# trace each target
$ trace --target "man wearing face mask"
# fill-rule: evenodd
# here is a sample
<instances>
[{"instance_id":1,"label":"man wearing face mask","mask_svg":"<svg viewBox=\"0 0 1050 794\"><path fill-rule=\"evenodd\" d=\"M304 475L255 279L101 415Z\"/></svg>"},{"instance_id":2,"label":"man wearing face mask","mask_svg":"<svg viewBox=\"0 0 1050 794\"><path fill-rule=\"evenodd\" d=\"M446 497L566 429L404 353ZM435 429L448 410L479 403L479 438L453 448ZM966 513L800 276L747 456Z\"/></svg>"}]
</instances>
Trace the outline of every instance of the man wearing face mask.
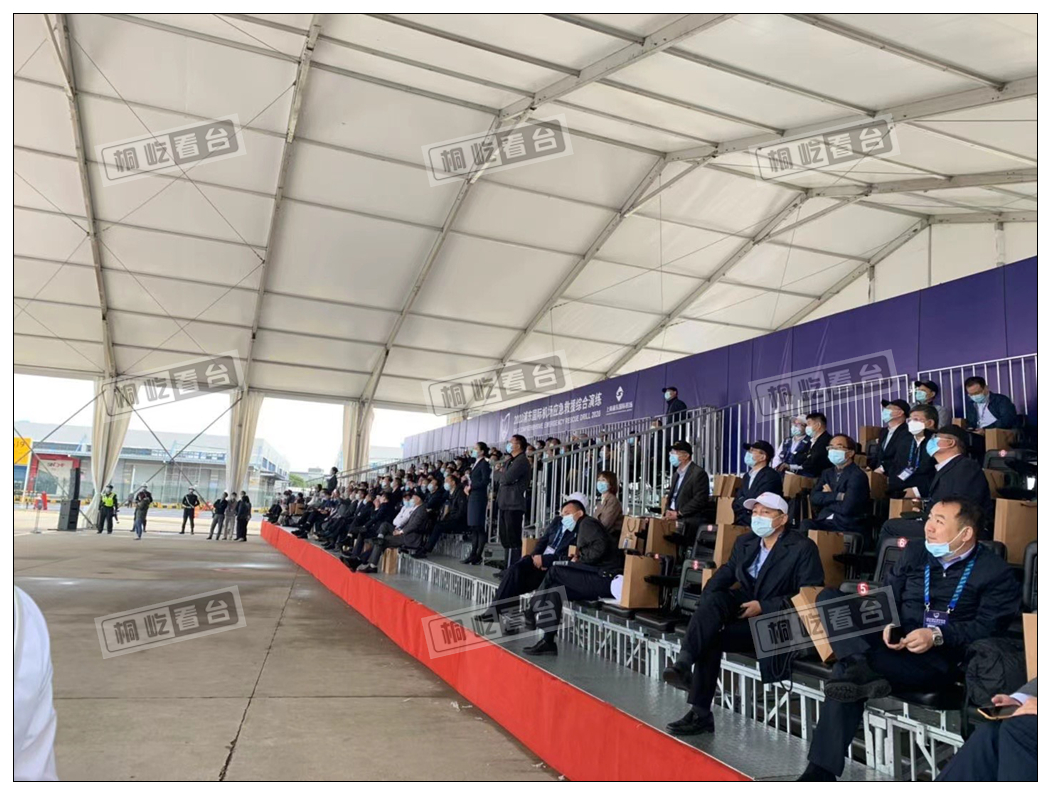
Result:
<instances>
[{"instance_id":1,"label":"man wearing face mask","mask_svg":"<svg viewBox=\"0 0 1050 794\"><path fill-rule=\"evenodd\" d=\"M801 533L787 531L788 503L778 493L764 493L746 501L744 506L751 514L751 532L736 539L728 561L716 571L703 590L695 611L691 617L678 659L663 672L663 681L689 693L690 711L682 718L669 724L666 729L674 735L693 735L715 731L714 720L711 710L723 652L754 652L750 623L751 618L791 608L790 599L804 587L821 587L824 583L824 572L816 544ZM775 656L760 659L763 683L771 683L785 676L789 668L784 659Z\"/></svg>"},{"instance_id":2,"label":"man wearing face mask","mask_svg":"<svg viewBox=\"0 0 1050 794\"><path fill-rule=\"evenodd\" d=\"M979 507L968 499L947 498L932 506L924 531L924 543L911 541L889 575L887 584L891 587L901 626L901 638L893 643L889 624L879 633L856 635L828 632L837 663L825 688L825 700L809 753L809 765L799 780L833 781L843 771L845 754L862 722L865 700L888 696L897 688L939 691L962 681L967 648L978 640L1003 635L1020 610L1020 585L1006 562L976 542L982 520ZM818 605L824 600L842 596L838 591L825 590L818 597Z\"/></svg>"},{"instance_id":3,"label":"man wearing face mask","mask_svg":"<svg viewBox=\"0 0 1050 794\"><path fill-rule=\"evenodd\" d=\"M431 530L426 545L414 552L412 556L418 559L426 558L429 553L433 552L440 538L446 533L461 533L466 530L467 506L467 496L463 489L458 473L446 476L443 486L443 491L447 494L447 498L441 510L440 516Z\"/></svg>"},{"instance_id":4,"label":"man wearing face mask","mask_svg":"<svg viewBox=\"0 0 1050 794\"><path fill-rule=\"evenodd\" d=\"M470 490L467 508L467 522L471 535L471 547L467 557L462 561L466 564L478 564L482 562L485 545L487 539L486 516L489 486L492 478L491 467L486 457L489 451L487 444L479 441L471 450L472 464L469 474L469 484Z\"/></svg>"},{"instance_id":5,"label":"man wearing face mask","mask_svg":"<svg viewBox=\"0 0 1050 794\"><path fill-rule=\"evenodd\" d=\"M586 500L580 498L581 494L573 494L562 506L562 529L575 531L576 555L566 564L549 565L536 594L532 597L526 616L527 625L533 623L545 633L536 644L523 649L527 655L557 655L555 637L560 620L564 596L569 602L613 597L612 584L614 577L623 570L623 556L605 528L597 520L586 513Z\"/></svg>"},{"instance_id":6,"label":"man wearing face mask","mask_svg":"<svg viewBox=\"0 0 1050 794\"><path fill-rule=\"evenodd\" d=\"M670 485L667 495L667 510L664 517L674 520L680 519L684 522L686 539L691 543L695 538L710 498L709 477L705 470L692 459L692 447L687 441L676 441L671 446L669 461L672 473Z\"/></svg>"},{"instance_id":7,"label":"man wearing face mask","mask_svg":"<svg viewBox=\"0 0 1050 794\"><path fill-rule=\"evenodd\" d=\"M765 493L772 493L778 496L782 495L782 481L780 475L770 467L769 462L773 454L773 446L766 441L760 440L743 444L745 451L744 462L748 467L748 471L743 478L743 482L733 502L734 524L741 526L750 526L751 512L746 506L747 502Z\"/></svg>"},{"instance_id":8,"label":"man wearing face mask","mask_svg":"<svg viewBox=\"0 0 1050 794\"><path fill-rule=\"evenodd\" d=\"M683 414L688 410L686 405L678 396L678 391L676 387L672 386L664 386L663 395L667 405L666 415L668 422L674 422L685 418Z\"/></svg>"},{"instance_id":9,"label":"man wearing face mask","mask_svg":"<svg viewBox=\"0 0 1050 794\"><path fill-rule=\"evenodd\" d=\"M920 491L928 490L935 472L935 462L927 449L928 440L933 435L938 415L936 409L930 405L916 405L911 410L906 425L909 439L903 468L894 476L889 478L887 486L888 495L892 498L901 498L907 488L913 487Z\"/></svg>"},{"instance_id":10,"label":"man wearing face mask","mask_svg":"<svg viewBox=\"0 0 1050 794\"><path fill-rule=\"evenodd\" d=\"M947 497L962 497L975 502L985 516L989 515L993 507L987 480L979 464L966 455L967 443L967 432L954 425L948 425L938 429L927 441L927 453L933 457L935 471L928 487L920 484L906 488L903 494L909 498L921 498L927 507ZM886 520L880 532L879 545L887 538L902 537L914 539L922 537L923 523L929 515L925 510L921 520L903 518ZM977 531L982 532L984 527L978 526Z\"/></svg>"},{"instance_id":11,"label":"man wearing face mask","mask_svg":"<svg viewBox=\"0 0 1050 794\"><path fill-rule=\"evenodd\" d=\"M881 418L884 425L880 430L874 459L869 458L868 463L870 468L892 478L905 468L907 464L908 450L911 445L911 438L907 431L906 424L910 409L906 401L899 399L895 400L882 400L882 409Z\"/></svg>"},{"instance_id":12,"label":"man wearing face mask","mask_svg":"<svg viewBox=\"0 0 1050 794\"><path fill-rule=\"evenodd\" d=\"M798 471L808 454L811 444L810 438L806 434L807 423L805 417L792 418L789 437L784 440L770 465L778 471L782 472L786 470Z\"/></svg>"},{"instance_id":13,"label":"man wearing face mask","mask_svg":"<svg viewBox=\"0 0 1050 794\"><path fill-rule=\"evenodd\" d=\"M524 453L528 442L522 435L514 435L505 447L511 457L502 470L497 498L497 506L499 510L499 536L505 557L505 571L521 557L522 529L526 505L525 495L532 473L530 462Z\"/></svg>"},{"instance_id":14,"label":"man wearing face mask","mask_svg":"<svg viewBox=\"0 0 1050 794\"><path fill-rule=\"evenodd\" d=\"M801 526L802 530L816 529L832 531L863 531L871 514L869 482L866 475L854 462L856 443L850 436L840 434L831 438L827 450L831 467L824 470L817 481L810 495L810 501L818 516L814 519L806 519Z\"/></svg>"},{"instance_id":15,"label":"man wearing face mask","mask_svg":"<svg viewBox=\"0 0 1050 794\"><path fill-rule=\"evenodd\" d=\"M937 402L939 387L934 381L923 381L917 380L913 382L912 402L918 405L931 406L937 413L937 419L934 427L939 427L952 423L952 413L951 408Z\"/></svg>"},{"instance_id":16,"label":"man wearing face mask","mask_svg":"<svg viewBox=\"0 0 1050 794\"><path fill-rule=\"evenodd\" d=\"M377 573L380 559L386 549L402 547L409 548L419 548L426 540L426 512L422 505L422 497L418 492L407 497L401 510L391 523L384 524L380 527L367 562L360 570L364 573ZM356 570L360 560L355 557L346 562L352 570Z\"/></svg>"},{"instance_id":17,"label":"man wearing face mask","mask_svg":"<svg viewBox=\"0 0 1050 794\"><path fill-rule=\"evenodd\" d=\"M823 413L813 412L806 415L806 427L805 432L811 443L809 451L801 466L801 474L806 477L817 478L832 465L828 457L828 448L831 438L827 430L827 418Z\"/></svg>"},{"instance_id":18,"label":"man wearing face mask","mask_svg":"<svg viewBox=\"0 0 1050 794\"><path fill-rule=\"evenodd\" d=\"M1017 410L1007 395L991 392L984 378L977 376L966 378L964 385L967 394L966 417L967 427L976 433L983 434L984 430L991 428L1011 429L1017 426Z\"/></svg>"}]
</instances>

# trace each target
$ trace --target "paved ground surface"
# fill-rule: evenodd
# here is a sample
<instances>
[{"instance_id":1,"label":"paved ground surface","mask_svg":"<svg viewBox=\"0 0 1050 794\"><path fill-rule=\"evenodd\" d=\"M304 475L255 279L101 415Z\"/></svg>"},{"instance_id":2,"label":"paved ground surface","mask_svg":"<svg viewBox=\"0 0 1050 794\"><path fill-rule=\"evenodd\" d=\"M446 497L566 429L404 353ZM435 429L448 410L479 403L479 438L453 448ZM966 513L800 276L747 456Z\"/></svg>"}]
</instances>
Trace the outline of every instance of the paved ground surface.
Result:
<instances>
[{"instance_id":1,"label":"paved ground surface","mask_svg":"<svg viewBox=\"0 0 1050 794\"><path fill-rule=\"evenodd\" d=\"M57 758L60 777L69 780L431 780L553 780L558 777L515 740L328 591L253 534L248 543L207 542L204 536L177 535L158 520L140 543L125 528L112 536L48 531L37 535L16 509L14 548L15 581L37 601L47 618L51 635L58 719ZM93 618L229 586L238 586L247 622L246 628L103 660Z\"/></svg>"}]
</instances>

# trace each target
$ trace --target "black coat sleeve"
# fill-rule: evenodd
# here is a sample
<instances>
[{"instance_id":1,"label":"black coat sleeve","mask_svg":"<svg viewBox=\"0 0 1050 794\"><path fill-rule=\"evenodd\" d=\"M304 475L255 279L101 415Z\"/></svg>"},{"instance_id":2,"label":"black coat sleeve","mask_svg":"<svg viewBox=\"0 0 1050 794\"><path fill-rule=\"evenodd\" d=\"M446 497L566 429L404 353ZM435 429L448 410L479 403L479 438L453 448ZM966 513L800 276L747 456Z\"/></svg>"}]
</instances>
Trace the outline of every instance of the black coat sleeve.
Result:
<instances>
[{"instance_id":1,"label":"black coat sleeve","mask_svg":"<svg viewBox=\"0 0 1050 794\"><path fill-rule=\"evenodd\" d=\"M683 518L691 518L700 515L706 506L709 499L710 490L708 474L703 469L699 469L698 474L694 480L693 490L688 499L685 503L677 506L676 511Z\"/></svg>"},{"instance_id":2,"label":"black coat sleeve","mask_svg":"<svg viewBox=\"0 0 1050 794\"><path fill-rule=\"evenodd\" d=\"M1003 573L988 584L981 593L977 615L972 620L966 621L949 620L942 630L945 646L952 648L963 648L978 640L1004 633L1020 611L1021 599L1020 587L1015 576L1011 570L1003 566Z\"/></svg>"}]
</instances>

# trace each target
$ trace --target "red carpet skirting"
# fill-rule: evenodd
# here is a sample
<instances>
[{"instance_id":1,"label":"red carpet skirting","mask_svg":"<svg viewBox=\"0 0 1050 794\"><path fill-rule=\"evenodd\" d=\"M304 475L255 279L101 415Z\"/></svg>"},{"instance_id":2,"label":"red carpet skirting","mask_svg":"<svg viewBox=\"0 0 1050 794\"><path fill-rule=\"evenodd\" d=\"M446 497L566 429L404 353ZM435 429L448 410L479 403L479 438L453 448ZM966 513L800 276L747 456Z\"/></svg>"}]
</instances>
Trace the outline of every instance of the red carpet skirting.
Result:
<instances>
[{"instance_id":1,"label":"red carpet skirting","mask_svg":"<svg viewBox=\"0 0 1050 794\"><path fill-rule=\"evenodd\" d=\"M552 768L572 780L674 780L678 781L747 780L745 776L710 756L663 733L494 644L432 659L423 632L423 620L437 613L369 575L351 573L338 559L324 550L264 521L261 536L385 633L406 652L420 661L524 744Z\"/></svg>"}]
</instances>

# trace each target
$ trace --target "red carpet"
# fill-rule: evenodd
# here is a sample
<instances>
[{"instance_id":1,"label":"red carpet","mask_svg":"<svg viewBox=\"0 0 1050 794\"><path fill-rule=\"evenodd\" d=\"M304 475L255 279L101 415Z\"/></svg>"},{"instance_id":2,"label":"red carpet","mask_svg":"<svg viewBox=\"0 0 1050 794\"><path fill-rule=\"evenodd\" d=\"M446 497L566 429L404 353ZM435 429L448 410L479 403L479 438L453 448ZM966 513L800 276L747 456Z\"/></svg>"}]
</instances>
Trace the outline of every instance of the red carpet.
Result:
<instances>
[{"instance_id":1,"label":"red carpet","mask_svg":"<svg viewBox=\"0 0 1050 794\"><path fill-rule=\"evenodd\" d=\"M423 632L423 621L437 613L369 575L352 573L335 557L316 546L264 521L261 532L263 538L327 587L386 634L405 651L420 661L534 752L553 769L575 781L661 780L690 781L748 780L740 772L652 727L491 643L464 652L431 658Z\"/></svg>"}]
</instances>

